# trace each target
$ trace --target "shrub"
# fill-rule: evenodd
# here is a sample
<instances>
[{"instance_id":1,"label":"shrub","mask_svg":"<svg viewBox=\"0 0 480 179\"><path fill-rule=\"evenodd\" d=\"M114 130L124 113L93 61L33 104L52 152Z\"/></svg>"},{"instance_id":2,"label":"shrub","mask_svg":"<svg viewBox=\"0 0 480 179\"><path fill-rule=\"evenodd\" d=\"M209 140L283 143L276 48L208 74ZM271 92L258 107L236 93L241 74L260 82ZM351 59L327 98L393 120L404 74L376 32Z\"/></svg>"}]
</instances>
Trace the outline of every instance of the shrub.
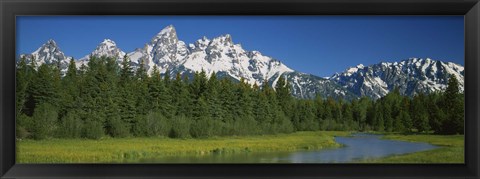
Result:
<instances>
[{"instance_id":1,"label":"shrub","mask_svg":"<svg viewBox=\"0 0 480 179\"><path fill-rule=\"evenodd\" d=\"M133 121L134 121L133 130L133 134L136 136L147 136L147 127L146 116L144 115L139 115L135 117Z\"/></svg>"},{"instance_id":2,"label":"shrub","mask_svg":"<svg viewBox=\"0 0 480 179\"><path fill-rule=\"evenodd\" d=\"M168 137L177 138L186 138L190 137L190 127L191 121L190 121L184 116L178 116L171 119L171 120L172 127Z\"/></svg>"},{"instance_id":3,"label":"shrub","mask_svg":"<svg viewBox=\"0 0 480 179\"><path fill-rule=\"evenodd\" d=\"M19 139L24 139L28 137L29 137L30 134L24 127L20 126L17 125L16 130L16 138Z\"/></svg>"},{"instance_id":4,"label":"shrub","mask_svg":"<svg viewBox=\"0 0 480 179\"><path fill-rule=\"evenodd\" d=\"M171 129L172 128L170 122L162 113L158 112L152 112L148 114L146 118L148 128L146 129L150 131L151 131L154 136L168 136Z\"/></svg>"},{"instance_id":5,"label":"shrub","mask_svg":"<svg viewBox=\"0 0 480 179\"><path fill-rule=\"evenodd\" d=\"M84 128L83 131L83 137L90 139L99 139L104 136L104 131L102 123L97 120L96 121L94 117L93 119L87 119L85 122Z\"/></svg>"},{"instance_id":6,"label":"shrub","mask_svg":"<svg viewBox=\"0 0 480 179\"><path fill-rule=\"evenodd\" d=\"M53 133L56 129L56 123L58 115L57 110L51 105L47 103L43 103L38 106L35 110L33 116L33 137L35 140L39 140L47 138L52 136Z\"/></svg>"},{"instance_id":7,"label":"shrub","mask_svg":"<svg viewBox=\"0 0 480 179\"><path fill-rule=\"evenodd\" d=\"M76 111L73 111L69 112L64 116L60 122L60 127L58 131L57 136L61 138L80 138L82 133L83 126L83 122L82 120Z\"/></svg>"},{"instance_id":8,"label":"shrub","mask_svg":"<svg viewBox=\"0 0 480 179\"><path fill-rule=\"evenodd\" d=\"M286 117L284 116L279 118L277 123L275 124L274 131L278 132L279 133L290 133L294 131L294 128L292 122ZM318 127L318 124L317 125Z\"/></svg>"},{"instance_id":9,"label":"shrub","mask_svg":"<svg viewBox=\"0 0 480 179\"><path fill-rule=\"evenodd\" d=\"M249 135L257 133L257 122L251 117L246 117L242 118L236 118L236 119L233 125L233 131L234 135Z\"/></svg>"},{"instance_id":10,"label":"shrub","mask_svg":"<svg viewBox=\"0 0 480 179\"><path fill-rule=\"evenodd\" d=\"M213 136L215 133L215 125L215 121L212 120L207 118L202 118L192 123L194 125L192 125L190 130L191 136L195 138L208 137Z\"/></svg>"},{"instance_id":11,"label":"shrub","mask_svg":"<svg viewBox=\"0 0 480 179\"><path fill-rule=\"evenodd\" d=\"M112 117L107 120L107 127L108 125L107 131L110 136L119 138L126 137L130 135L129 129L125 123L119 118L121 117Z\"/></svg>"},{"instance_id":12,"label":"shrub","mask_svg":"<svg viewBox=\"0 0 480 179\"><path fill-rule=\"evenodd\" d=\"M34 124L34 122L32 118L24 114L21 114L17 119L16 126L17 134L16 132L16 137L20 139L22 139L27 138L31 136L31 132L33 128Z\"/></svg>"}]
</instances>

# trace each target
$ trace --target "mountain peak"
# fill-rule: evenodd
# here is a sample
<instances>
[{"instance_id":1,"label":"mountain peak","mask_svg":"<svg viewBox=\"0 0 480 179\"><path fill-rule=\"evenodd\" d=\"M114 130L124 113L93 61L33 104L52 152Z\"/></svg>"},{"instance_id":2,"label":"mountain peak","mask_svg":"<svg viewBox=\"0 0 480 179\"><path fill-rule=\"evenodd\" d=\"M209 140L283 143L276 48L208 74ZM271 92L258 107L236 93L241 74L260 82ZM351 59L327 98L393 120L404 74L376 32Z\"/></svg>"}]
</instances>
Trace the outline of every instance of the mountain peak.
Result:
<instances>
[{"instance_id":1,"label":"mountain peak","mask_svg":"<svg viewBox=\"0 0 480 179\"><path fill-rule=\"evenodd\" d=\"M464 68L460 65L452 63L446 63L428 58L411 58L398 62L383 62L368 66L368 70L356 67L349 68L344 72L333 75L330 79L353 92L359 96L369 96L376 99L383 97L396 87L399 87L401 95L412 96L421 93L428 93L445 90L447 86L448 78L449 75L455 75L459 81L460 88L463 92L463 87L464 83L463 79L464 75Z\"/></svg>"},{"instance_id":2,"label":"mountain peak","mask_svg":"<svg viewBox=\"0 0 480 179\"><path fill-rule=\"evenodd\" d=\"M230 34L225 34L220 36L219 36L213 39L212 38L212 43L215 44L232 45L233 45L233 43L232 38Z\"/></svg>"},{"instance_id":3,"label":"mountain peak","mask_svg":"<svg viewBox=\"0 0 480 179\"><path fill-rule=\"evenodd\" d=\"M57 46L56 42L52 39L49 39L46 43L45 45L54 46L56 47Z\"/></svg>"},{"instance_id":4,"label":"mountain peak","mask_svg":"<svg viewBox=\"0 0 480 179\"><path fill-rule=\"evenodd\" d=\"M161 30L160 33L160 34L164 34L170 32L175 31L175 27L171 24Z\"/></svg>"},{"instance_id":5,"label":"mountain peak","mask_svg":"<svg viewBox=\"0 0 480 179\"><path fill-rule=\"evenodd\" d=\"M118 48L116 44L113 40L109 39L105 39L100 43L98 44L100 45L97 45L96 51L101 50L113 50Z\"/></svg>"},{"instance_id":6,"label":"mountain peak","mask_svg":"<svg viewBox=\"0 0 480 179\"><path fill-rule=\"evenodd\" d=\"M201 37L203 38L197 40L194 44L190 44L189 46L192 51L201 51L206 49L210 43L210 40L205 36Z\"/></svg>"},{"instance_id":7,"label":"mountain peak","mask_svg":"<svg viewBox=\"0 0 480 179\"><path fill-rule=\"evenodd\" d=\"M79 59L81 61L89 60L90 56L99 57L105 56L108 57L116 57L120 59L125 55L125 52L124 52L119 49L114 41L110 39L104 39L103 41L99 43L93 52L92 52L88 55L84 57Z\"/></svg>"},{"instance_id":8,"label":"mountain peak","mask_svg":"<svg viewBox=\"0 0 480 179\"><path fill-rule=\"evenodd\" d=\"M151 42L153 43L151 44L155 44L160 41L162 43L177 43L178 41L178 40L177 36L176 31L173 25L169 25L161 30L156 36L152 38Z\"/></svg>"},{"instance_id":9,"label":"mountain peak","mask_svg":"<svg viewBox=\"0 0 480 179\"><path fill-rule=\"evenodd\" d=\"M99 44L103 44L116 46L116 44L113 40L109 39L105 39Z\"/></svg>"},{"instance_id":10,"label":"mountain peak","mask_svg":"<svg viewBox=\"0 0 480 179\"><path fill-rule=\"evenodd\" d=\"M65 56L64 54L57 45L57 44L53 39L49 39L49 40L35 51L30 54L22 54L21 57L25 57L29 63L32 59L34 61L37 67L38 67L42 64L55 64L60 63L61 69L62 74L64 74L69 61L70 57Z\"/></svg>"},{"instance_id":11,"label":"mountain peak","mask_svg":"<svg viewBox=\"0 0 480 179\"><path fill-rule=\"evenodd\" d=\"M61 52L57 44L53 39L50 39L39 48L35 51L34 50L33 54L37 54L41 53L43 54L50 53Z\"/></svg>"}]
</instances>

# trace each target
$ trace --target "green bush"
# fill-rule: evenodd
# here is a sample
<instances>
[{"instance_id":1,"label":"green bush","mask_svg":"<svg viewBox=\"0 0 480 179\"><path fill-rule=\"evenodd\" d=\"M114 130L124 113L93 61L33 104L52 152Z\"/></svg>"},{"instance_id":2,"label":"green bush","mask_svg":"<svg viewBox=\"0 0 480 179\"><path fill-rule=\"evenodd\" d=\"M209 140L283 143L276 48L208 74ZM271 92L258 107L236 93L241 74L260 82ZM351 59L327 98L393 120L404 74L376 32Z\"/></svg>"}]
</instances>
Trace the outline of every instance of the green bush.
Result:
<instances>
[{"instance_id":1,"label":"green bush","mask_svg":"<svg viewBox=\"0 0 480 179\"><path fill-rule=\"evenodd\" d=\"M133 130L133 134L136 136L148 136L147 130L148 126L146 120L146 116L144 115L139 115L135 117L133 121L134 121Z\"/></svg>"},{"instance_id":2,"label":"green bush","mask_svg":"<svg viewBox=\"0 0 480 179\"><path fill-rule=\"evenodd\" d=\"M112 117L107 120L107 127L108 125L107 131L110 136L118 138L126 137L130 135L129 129L125 123L118 117Z\"/></svg>"},{"instance_id":3,"label":"green bush","mask_svg":"<svg viewBox=\"0 0 480 179\"><path fill-rule=\"evenodd\" d=\"M83 122L79 115L74 111L70 111L72 112L69 112L64 116L60 122L60 127L58 131L57 136L61 138L80 138L82 133L83 126Z\"/></svg>"},{"instance_id":4,"label":"green bush","mask_svg":"<svg viewBox=\"0 0 480 179\"><path fill-rule=\"evenodd\" d=\"M39 140L47 138L52 136L57 127L56 124L58 116L57 110L51 105L47 103L45 103L38 105L38 106L35 110L33 116L33 137L35 140Z\"/></svg>"},{"instance_id":5,"label":"green bush","mask_svg":"<svg viewBox=\"0 0 480 179\"><path fill-rule=\"evenodd\" d=\"M146 127L148 135L149 136L168 136L171 129L171 125L169 121L162 113L158 112L150 112L146 117L144 121L146 122Z\"/></svg>"},{"instance_id":6,"label":"green bush","mask_svg":"<svg viewBox=\"0 0 480 179\"><path fill-rule=\"evenodd\" d=\"M153 112L149 112L146 116L137 116L136 121L137 121L134 127L134 134L137 136L144 136L148 137L155 136L169 136L171 131L172 127L171 121L166 118L162 113L161 113L157 111Z\"/></svg>"},{"instance_id":7,"label":"green bush","mask_svg":"<svg viewBox=\"0 0 480 179\"><path fill-rule=\"evenodd\" d=\"M90 139L99 139L104 136L104 131L102 123L97 120L93 119L87 119L85 122L85 124L83 130L83 137Z\"/></svg>"},{"instance_id":8,"label":"green bush","mask_svg":"<svg viewBox=\"0 0 480 179\"><path fill-rule=\"evenodd\" d=\"M292 122L285 116L278 118L276 123L275 124L274 131L275 131L279 133L290 133L294 131L294 128Z\"/></svg>"},{"instance_id":9,"label":"green bush","mask_svg":"<svg viewBox=\"0 0 480 179\"><path fill-rule=\"evenodd\" d=\"M19 139L24 139L28 137L29 137L30 134L24 127L20 126L17 125L16 130L16 138Z\"/></svg>"},{"instance_id":10,"label":"green bush","mask_svg":"<svg viewBox=\"0 0 480 179\"><path fill-rule=\"evenodd\" d=\"M17 119L16 126L17 134L16 132L16 137L20 139L22 139L27 138L31 136L31 132L33 128L34 124L34 122L32 118L24 114L21 114Z\"/></svg>"},{"instance_id":11,"label":"green bush","mask_svg":"<svg viewBox=\"0 0 480 179\"><path fill-rule=\"evenodd\" d=\"M209 137L215 135L216 132L213 130L217 130L215 128L215 121L212 120L207 118L202 118L198 120L194 122L193 122L190 130L191 136L195 138Z\"/></svg>"},{"instance_id":12,"label":"green bush","mask_svg":"<svg viewBox=\"0 0 480 179\"><path fill-rule=\"evenodd\" d=\"M254 119L253 117L246 117L244 118L236 118L236 119L233 125L233 131L234 135L249 135L257 133L258 129L257 127L257 123Z\"/></svg>"},{"instance_id":13,"label":"green bush","mask_svg":"<svg viewBox=\"0 0 480 179\"><path fill-rule=\"evenodd\" d=\"M186 138L190 137L190 129L191 121L190 121L184 116L178 116L171 119L171 120L172 127L168 137L177 138Z\"/></svg>"}]
</instances>

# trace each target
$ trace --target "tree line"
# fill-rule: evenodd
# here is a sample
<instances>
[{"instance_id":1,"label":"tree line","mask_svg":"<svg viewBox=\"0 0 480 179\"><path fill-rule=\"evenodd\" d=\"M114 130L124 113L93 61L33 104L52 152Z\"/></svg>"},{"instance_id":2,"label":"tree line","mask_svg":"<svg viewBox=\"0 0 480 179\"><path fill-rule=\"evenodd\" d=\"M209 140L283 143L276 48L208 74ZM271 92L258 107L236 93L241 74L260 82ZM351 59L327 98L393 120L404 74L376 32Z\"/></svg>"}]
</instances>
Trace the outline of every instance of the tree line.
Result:
<instances>
[{"instance_id":1,"label":"tree line","mask_svg":"<svg viewBox=\"0 0 480 179\"><path fill-rule=\"evenodd\" d=\"M126 56L119 66L115 58L91 56L88 64L77 69L75 61L71 59L66 72L61 72L58 64L43 64L37 67L33 59L29 62L22 57L17 64L16 79L16 104L17 138L30 138L38 140L48 138L81 138L98 139L104 137L138 137L161 136L176 138L199 138L217 136L250 135L289 133L298 131L333 130L369 131L402 132L408 133L417 132L445 134L464 133L464 97L459 91L458 82L453 75L449 78L448 87L444 92L431 93L427 95L421 94L411 97L402 96L397 89L378 100L372 100L366 97L350 101L318 98L312 99L299 99L292 97L289 83L281 76L273 88L265 81L261 86L248 84L242 78L239 83L226 78L218 78L214 72L208 77L204 71L195 73L192 77L179 74L171 78L168 71L162 74L154 65L151 75L147 73L143 63L135 70Z\"/></svg>"}]
</instances>

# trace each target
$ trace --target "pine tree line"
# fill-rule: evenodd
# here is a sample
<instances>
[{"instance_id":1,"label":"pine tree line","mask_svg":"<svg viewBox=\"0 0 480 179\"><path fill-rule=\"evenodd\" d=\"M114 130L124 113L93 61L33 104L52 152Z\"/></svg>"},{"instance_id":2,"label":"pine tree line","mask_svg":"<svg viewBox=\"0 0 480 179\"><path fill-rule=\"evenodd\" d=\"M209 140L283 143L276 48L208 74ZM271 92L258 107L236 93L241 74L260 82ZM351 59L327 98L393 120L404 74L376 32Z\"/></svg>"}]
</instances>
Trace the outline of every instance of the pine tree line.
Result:
<instances>
[{"instance_id":1,"label":"pine tree line","mask_svg":"<svg viewBox=\"0 0 480 179\"><path fill-rule=\"evenodd\" d=\"M289 86L284 78L280 77L274 89L264 82L262 86L247 84L242 78L238 84L226 78L218 79L214 72L208 78L204 71L196 73L192 78L178 74L173 78L169 76L169 71L163 74L155 67L149 76L143 64L134 71L126 56L119 68L115 58L99 57L91 57L89 63L77 69L75 62L72 58L63 78L57 64L43 64L37 68L34 62L27 63L26 59L22 58L17 65L16 81L17 137L22 138L44 139L53 137L60 138L83 138L98 139L105 136L116 137L141 136L163 136L175 138L198 138L216 136L249 135L288 133L296 131L333 130L382 131L393 132L433 132L441 134L450 134L463 133L464 110L463 95L459 93L458 81L452 76L445 92L426 95L421 94L412 98L401 96L398 89L375 101L365 97L351 101L318 98L312 99L297 99L292 96Z\"/></svg>"}]
</instances>

